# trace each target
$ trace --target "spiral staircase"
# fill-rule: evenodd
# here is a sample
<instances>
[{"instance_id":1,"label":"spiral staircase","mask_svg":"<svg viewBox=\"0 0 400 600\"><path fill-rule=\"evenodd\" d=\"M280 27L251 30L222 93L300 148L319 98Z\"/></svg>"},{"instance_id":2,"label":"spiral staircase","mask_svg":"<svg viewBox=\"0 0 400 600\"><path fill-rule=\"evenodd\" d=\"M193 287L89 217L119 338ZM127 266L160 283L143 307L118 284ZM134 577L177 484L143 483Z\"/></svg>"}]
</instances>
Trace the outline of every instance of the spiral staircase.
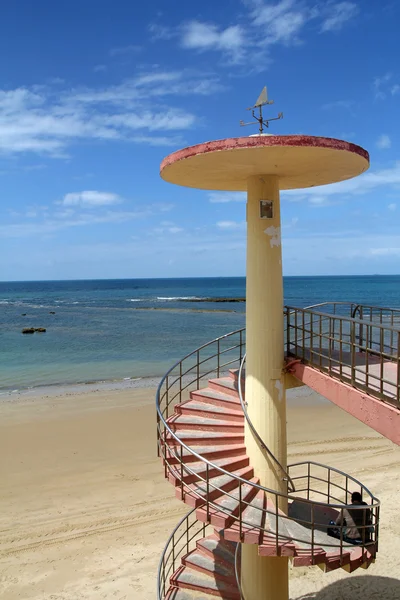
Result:
<instances>
[{"instance_id":1,"label":"spiral staircase","mask_svg":"<svg viewBox=\"0 0 400 600\"><path fill-rule=\"evenodd\" d=\"M294 567L318 565L325 572L341 568L349 572L371 566L378 550L380 505L376 497L359 481L337 469L311 461L293 464L284 469L261 440L248 415L244 391L245 371L245 329L228 334L203 345L174 365L163 378L157 392L157 426L158 450L163 462L165 476L174 488L176 497L192 508L175 528L166 544L159 566L157 590L158 600L195 600L215 598L245 600L240 581L240 544L255 544L260 556L288 557ZM361 306L350 303L328 303L305 309L285 307L286 325L285 329L287 376L287 387L295 385L290 371L301 378L295 367L300 364L340 383L360 390L390 409L400 412L398 376L399 364L400 311ZM245 420L266 457L275 461L287 486L286 493L262 487L246 453L244 430ZM349 543L341 526L337 538L328 536L328 523L344 513L354 491L359 491L368 506L369 520L363 506L362 544L356 545ZM385 368L396 366L397 371Z\"/></svg>"}]
</instances>

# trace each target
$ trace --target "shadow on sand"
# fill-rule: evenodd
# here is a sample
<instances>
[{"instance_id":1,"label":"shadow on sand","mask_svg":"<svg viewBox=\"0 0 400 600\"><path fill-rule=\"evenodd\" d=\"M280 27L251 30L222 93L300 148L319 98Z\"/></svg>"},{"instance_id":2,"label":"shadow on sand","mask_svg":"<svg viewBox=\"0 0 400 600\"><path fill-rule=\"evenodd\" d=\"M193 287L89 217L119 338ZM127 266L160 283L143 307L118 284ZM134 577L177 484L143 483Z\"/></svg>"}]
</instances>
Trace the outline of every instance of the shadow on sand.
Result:
<instances>
[{"instance_id":1,"label":"shadow on sand","mask_svg":"<svg viewBox=\"0 0 400 600\"><path fill-rule=\"evenodd\" d=\"M291 596L291 600L353 600L357 599L364 600L400 600L400 579L395 579L387 577L365 575L365 576L349 577L331 584L317 592L298 596Z\"/></svg>"}]
</instances>

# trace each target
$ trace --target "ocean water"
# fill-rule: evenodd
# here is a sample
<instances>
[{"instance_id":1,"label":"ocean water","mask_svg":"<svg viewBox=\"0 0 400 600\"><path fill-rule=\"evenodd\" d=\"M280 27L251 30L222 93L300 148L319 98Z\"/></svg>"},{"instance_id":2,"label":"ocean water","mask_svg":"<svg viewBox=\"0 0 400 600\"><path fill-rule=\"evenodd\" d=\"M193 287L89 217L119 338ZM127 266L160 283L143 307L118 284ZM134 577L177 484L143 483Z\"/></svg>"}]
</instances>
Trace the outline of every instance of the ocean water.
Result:
<instances>
[{"instance_id":1,"label":"ocean water","mask_svg":"<svg viewBox=\"0 0 400 600\"><path fill-rule=\"evenodd\" d=\"M45 385L82 383L161 375L176 361L202 344L220 335L245 326L245 302L217 302L216 299L243 299L245 295L245 278L188 278L184 279L149 279L39 282L0 282L0 393ZM346 300L369 305L400 307L400 276L342 277L284 277L285 304L302 307L321 302ZM25 327L44 327L48 330L44 334L22 335L21 330Z\"/></svg>"}]
</instances>

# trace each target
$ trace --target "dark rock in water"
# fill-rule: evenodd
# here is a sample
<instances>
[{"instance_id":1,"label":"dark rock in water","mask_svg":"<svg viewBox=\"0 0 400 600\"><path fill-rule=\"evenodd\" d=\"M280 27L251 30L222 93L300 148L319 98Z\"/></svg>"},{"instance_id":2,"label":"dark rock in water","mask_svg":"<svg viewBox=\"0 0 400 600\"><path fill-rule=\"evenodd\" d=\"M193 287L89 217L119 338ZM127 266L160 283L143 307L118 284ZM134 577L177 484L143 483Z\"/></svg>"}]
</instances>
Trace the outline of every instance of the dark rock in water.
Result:
<instances>
[{"instance_id":1,"label":"dark rock in water","mask_svg":"<svg viewBox=\"0 0 400 600\"><path fill-rule=\"evenodd\" d=\"M25 334L32 334L36 331L35 330L34 328L24 328L23 330L22 328L22 333Z\"/></svg>"},{"instance_id":2,"label":"dark rock in water","mask_svg":"<svg viewBox=\"0 0 400 600\"><path fill-rule=\"evenodd\" d=\"M26 313L22 313L21 316L26 316Z\"/></svg>"},{"instance_id":3,"label":"dark rock in water","mask_svg":"<svg viewBox=\"0 0 400 600\"><path fill-rule=\"evenodd\" d=\"M55 311L49 311L49 314L56 314Z\"/></svg>"},{"instance_id":4,"label":"dark rock in water","mask_svg":"<svg viewBox=\"0 0 400 600\"><path fill-rule=\"evenodd\" d=\"M40 327L39 328L35 328L34 330L35 332L39 332L41 333L46 332L46 328Z\"/></svg>"}]
</instances>

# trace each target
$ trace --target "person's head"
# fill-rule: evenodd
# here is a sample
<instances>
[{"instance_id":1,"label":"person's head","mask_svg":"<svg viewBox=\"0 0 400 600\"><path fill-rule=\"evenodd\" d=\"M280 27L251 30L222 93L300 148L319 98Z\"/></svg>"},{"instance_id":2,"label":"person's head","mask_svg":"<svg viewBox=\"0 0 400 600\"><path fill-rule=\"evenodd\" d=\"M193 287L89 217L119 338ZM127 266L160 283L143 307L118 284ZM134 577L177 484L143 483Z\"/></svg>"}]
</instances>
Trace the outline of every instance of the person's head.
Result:
<instances>
[{"instance_id":1,"label":"person's head","mask_svg":"<svg viewBox=\"0 0 400 600\"><path fill-rule=\"evenodd\" d=\"M358 492L353 492L351 498L352 503L361 503L362 501L362 497L360 493Z\"/></svg>"}]
</instances>

